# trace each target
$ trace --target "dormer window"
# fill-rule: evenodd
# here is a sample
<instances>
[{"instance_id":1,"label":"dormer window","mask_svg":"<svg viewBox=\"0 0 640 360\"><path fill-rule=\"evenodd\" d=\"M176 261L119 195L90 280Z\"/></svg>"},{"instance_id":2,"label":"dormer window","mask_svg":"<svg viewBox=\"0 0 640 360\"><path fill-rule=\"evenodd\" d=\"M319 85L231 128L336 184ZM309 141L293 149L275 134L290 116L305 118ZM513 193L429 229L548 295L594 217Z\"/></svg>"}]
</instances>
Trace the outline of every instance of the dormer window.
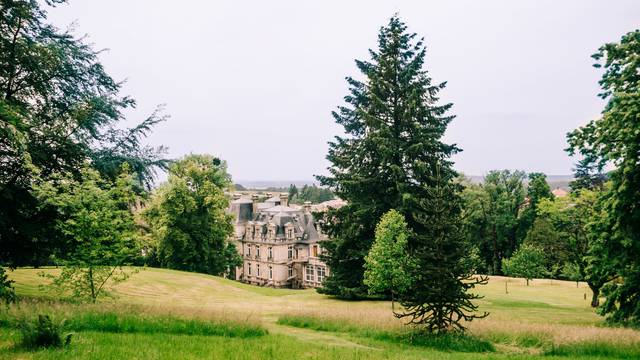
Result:
<instances>
[{"instance_id":1,"label":"dormer window","mask_svg":"<svg viewBox=\"0 0 640 360\"><path fill-rule=\"evenodd\" d=\"M268 239L271 240L275 240L276 236L276 225L274 224L269 224L268 231Z\"/></svg>"}]
</instances>

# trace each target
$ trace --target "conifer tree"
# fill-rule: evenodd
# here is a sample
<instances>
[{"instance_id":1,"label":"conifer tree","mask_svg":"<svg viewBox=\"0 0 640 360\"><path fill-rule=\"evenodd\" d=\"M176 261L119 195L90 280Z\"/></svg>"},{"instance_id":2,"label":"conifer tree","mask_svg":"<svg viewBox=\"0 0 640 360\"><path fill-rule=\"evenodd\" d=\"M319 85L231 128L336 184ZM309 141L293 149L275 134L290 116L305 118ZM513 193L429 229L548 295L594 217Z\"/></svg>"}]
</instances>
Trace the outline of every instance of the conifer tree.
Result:
<instances>
[{"instance_id":1,"label":"conifer tree","mask_svg":"<svg viewBox=\"0 0 640 360\"><path fill-rule=\"evenodd\" d=\"M422 39L418 39L416 34L407 32L407 26L395 15L378 33L378 49L370 50L370 61L355 61L362 75L361 80L350 77L345 78L350 86L350 94L344 97L345 104L332 113L337 123L343 126L346 135L337 137L331 142L327 158L331 164L329 168L330 175L317 177L322 185L329 186L336 196L347 201L347 205L327 214L327 232L333 240L326 243L324 259L331 268L331 274L324 282L320 292L343 298L367 297L367 290L363 282L363 265L374 238L375 228L382 215L393 208L405 216L410 227L419 234L426 225L415 220L412 215L419 200L430 197L430 190L436 183L436 166L440 167L440 176L446 183L456 176L449 158L460 150L456 146L443 143L441 139L449 123L454 118L447 113L453 104L439 104L438 92L445 87L445 83L434 83L424 68L426 49Z\"/></svg>"},{"instance_id":2,"label":"conifer tree","mask_svg":"<svg viewBox=\"0 0 640 360\"><path fill-rule=\"evenodd\" d=\"M420 229L414 233L409 250L411 278L411 285L406 292L399 295L400 303L405 310L395 316L401 318L408 318L409 322L431 333L441 333L454 330L465 330L465 323L488 315L488 313L477 314L478 306L472 301L482 297L469 291L477 285L484 285L489 280L483 276L473 276L474 265L469 256L471 247L466 239L461 216L461 185L440 175L439 167L436 163L435 183L429 187L425 186L426 196L414 200L411 213L415 222L414 229Z\"/></svg>"}]
</instances>

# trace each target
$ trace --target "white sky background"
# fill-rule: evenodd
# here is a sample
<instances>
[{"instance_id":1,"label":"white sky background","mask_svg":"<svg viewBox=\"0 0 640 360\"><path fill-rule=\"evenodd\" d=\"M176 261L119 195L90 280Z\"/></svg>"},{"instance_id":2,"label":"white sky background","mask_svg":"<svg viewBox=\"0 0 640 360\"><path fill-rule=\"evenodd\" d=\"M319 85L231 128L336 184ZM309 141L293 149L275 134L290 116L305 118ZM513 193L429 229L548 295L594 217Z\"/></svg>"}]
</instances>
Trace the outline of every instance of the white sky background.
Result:
<instances>
[{"instance_id":1,"label":"white sky background","mask_svg":"<svg viewBox=\"0 0 640 360\"><path fill-rule=\"evenodd\" d=\"M108 72L118 80L127 80L123 93L136 97L139 107L130 114L131 125L146 116L159 104L164 103L171 120L157 127L148 142L167 145L173 158L190 153L212 153L226 160L234 180L311 180L313 175L326 173L327 141L342 132L330 114L348 92L344 76L358 76L353 59L368 59L367 48L375 48L378 29L397 11L410 30L424 36L428 47L426 66L434 80L449 82L441 98L454 103L453 114L457 115L446 136L446 141L457 143L464 151L454 158L457 169L471 175L484 175L488 170L506 168L569 175L574 161L564 153L566 133L598 115L604 103L596 96L601 72L593 67L590 56L602 43L615 41L640 25L640 0L431 1L249 1L71 0L69 4L49 10L50 20L62 29L75 20L77 35L88 34L96 49L109 48L100 57Z\"/></svg>"}]
</instances>

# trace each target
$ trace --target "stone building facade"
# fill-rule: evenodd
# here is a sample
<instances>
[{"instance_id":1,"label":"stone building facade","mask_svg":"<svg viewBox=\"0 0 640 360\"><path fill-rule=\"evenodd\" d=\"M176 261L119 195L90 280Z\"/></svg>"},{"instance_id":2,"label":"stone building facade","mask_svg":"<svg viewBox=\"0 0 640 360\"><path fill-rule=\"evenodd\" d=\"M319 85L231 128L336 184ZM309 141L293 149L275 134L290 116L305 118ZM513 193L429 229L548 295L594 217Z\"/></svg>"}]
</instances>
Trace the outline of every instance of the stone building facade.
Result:
<instances>
[{"instance_id":1,"label":"stone building facade","mask_svg":"<svg viewBox=\"0 0 640 360\"><path fill-rule=\"evenodd\" d=\"M243 282L262 286L296 288L319 287L329 272L329 268L318 258L322 251L321 242L327 239L318 223L311 214L311 205L308 203L301 207L288 204L287 193L260 202L257 195L248 196L236 195L230 205L230 210L235 216L235 240L237 248L243 259L243 266L236 269L236 279Z\"/></svg>"}]
</instances>

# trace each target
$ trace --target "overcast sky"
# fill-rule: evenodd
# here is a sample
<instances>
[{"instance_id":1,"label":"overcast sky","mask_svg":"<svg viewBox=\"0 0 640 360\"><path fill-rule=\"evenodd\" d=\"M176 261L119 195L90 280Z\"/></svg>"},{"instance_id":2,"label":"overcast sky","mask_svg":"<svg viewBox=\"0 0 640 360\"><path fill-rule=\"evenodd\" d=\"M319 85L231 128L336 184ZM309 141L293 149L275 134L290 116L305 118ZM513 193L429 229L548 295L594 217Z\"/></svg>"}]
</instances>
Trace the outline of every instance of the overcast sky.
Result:
<instances>
[{"instance_id":1,"label":"overcast sky","mask_svg":"<svg viewBox=\"0 0 640 360\"><path fill-rule=\"evenodd\" d=\"M488 170L506 168L569 175L573 162L564 152L566 133L598 115L604 103L596 97L600 72L592 66L591 55L602 43L616 41L625 33L637 28L640 22L640 0L512 1L252 1L70 0L70 4L49 10L50 20L62 29L75 20L77 35L87 34L97 49L108 48L100 57L112 77L127 81L123 92L137 99L139 108L128 116L132 124L149 114L159 104L165 103L170 120L157 128L148 142L169 146L171 158L191 153L212 153L228 161L233 180L305 180L326 172L327 141L342 131L329 114L348 92L344 77L358 75L353 59L367 59L367 49L375 47L378 30L396 11L413 32L425 37L428 48L426 66L434 80L449 82L442 99L454 103L453 114L457 115L446 136L446 141L457 143L464 151L454 158L457 169L471 175L484 175Z\"/></svg>"}]
</instances>

